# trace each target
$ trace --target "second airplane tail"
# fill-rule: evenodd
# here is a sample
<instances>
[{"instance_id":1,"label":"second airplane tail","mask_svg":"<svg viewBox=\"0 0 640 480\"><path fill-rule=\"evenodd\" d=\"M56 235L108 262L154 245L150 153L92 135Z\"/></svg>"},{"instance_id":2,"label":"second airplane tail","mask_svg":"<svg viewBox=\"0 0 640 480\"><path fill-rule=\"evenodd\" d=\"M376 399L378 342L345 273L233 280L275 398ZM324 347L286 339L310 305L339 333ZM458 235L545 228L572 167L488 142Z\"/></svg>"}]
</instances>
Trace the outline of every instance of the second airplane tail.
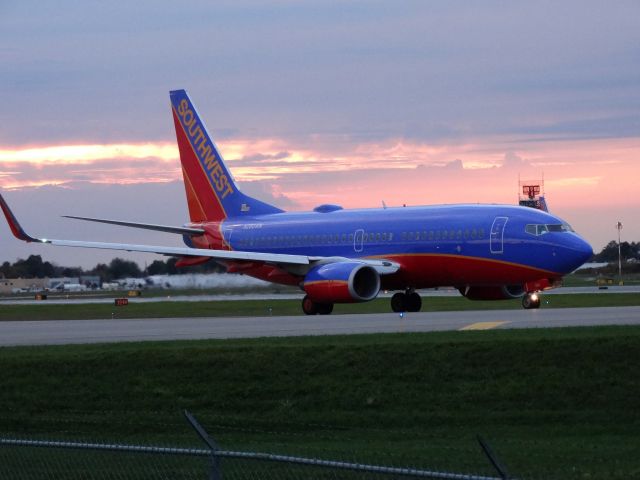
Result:
<instances>
[{"instance_id":1,"label":"second airplane tail","mask_svg":"<svg viewBox=\"0 0 640 480\"><path fill-rule=\"evenodd\" d=\"M170 92L173 115L190 217L191 222L218 221L231 217L277 213L283 212L283 210L243 194L238 188L224 161L185 90L176 90Z\"/></svg>"}]
</instances>

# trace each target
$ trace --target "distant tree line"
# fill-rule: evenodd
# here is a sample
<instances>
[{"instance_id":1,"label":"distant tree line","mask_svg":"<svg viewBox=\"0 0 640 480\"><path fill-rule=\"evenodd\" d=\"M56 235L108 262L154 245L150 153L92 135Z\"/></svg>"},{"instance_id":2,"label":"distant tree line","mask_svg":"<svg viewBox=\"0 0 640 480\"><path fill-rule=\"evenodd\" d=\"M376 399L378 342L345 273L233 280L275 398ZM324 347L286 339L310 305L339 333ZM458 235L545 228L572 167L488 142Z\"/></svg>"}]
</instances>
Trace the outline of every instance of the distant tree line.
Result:
<instances>
[{"instance_id":1,"label":"distant tree line","mask_svg":"<svg viewBox=\"0 0 640 480\"><path fill-rule=\"evenodd\" d=\"M129 277L138 278L150 275L188 273L209 273L225 271L222 267L214 262L208 262L202 265L179 268L175 266L177 260L173 257L165 261L156 260L144 269L140 268L136 262L115 257L109 264L99 263L91 269L87 270L77 267L64 267L47 261L43 261L40 255L32 255L25 259L19 259L12 264L6 260L0 267L0 276L10 278L78 277L88 275L98 276L105 282Z\"/></svg>"},{"instance_id":2,"label":"distant tree line","mask_svg":"<svg viewBox=\"0 0 640 480\"><path fill-rule=\"evenodd\" d=\"M618 242L614 240L610 242L603 248L601 252L593 256L592 261L597 262L618 262ZM620 242L620 252L623 261L633 258L640 260L640 242L625 242Z\"/></svg>"}]
</instances>

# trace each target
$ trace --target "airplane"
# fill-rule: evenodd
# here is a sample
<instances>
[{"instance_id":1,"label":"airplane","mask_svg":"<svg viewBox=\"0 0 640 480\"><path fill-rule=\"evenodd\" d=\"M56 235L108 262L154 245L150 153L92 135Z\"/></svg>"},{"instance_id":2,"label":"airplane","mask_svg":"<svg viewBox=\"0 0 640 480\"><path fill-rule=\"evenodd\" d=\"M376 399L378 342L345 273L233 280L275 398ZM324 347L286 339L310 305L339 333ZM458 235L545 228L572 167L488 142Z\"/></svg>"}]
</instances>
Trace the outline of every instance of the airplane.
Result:
<instances>
[{"instance_id":1,"label":"airplane","mask_svg":"<svg viewBox=\"0 0 640 480\"><path fill-rule=\"evenodd\" d=\"M274 283L297 286L305 292L301 308L306 315L330 314L335 303L367 302L376 298L381 290L396 291L391 298L391 310L395 312L418 312L423 302L417 290L429 288L454 287L469 300L492 300L521 298L524 309L540 308L540 292L560 285L562 277L576 269L593 255L592 247L563 220L545 211L516 205L468 204L346 209L334 204L323 204L307 212L288 212L241 192L186 91L176 90L169 93L181 163L190 221L182 226L159 225L88 217L66 216L70 218L182 235L186 247L175 247L36 238L26 233L0 194L0 204L13 235L20 240L62 246L145 252L177 257L176 266L196 265L212 260L223 265L228 273L241 273Z\"/></svg>"}]
</instances>

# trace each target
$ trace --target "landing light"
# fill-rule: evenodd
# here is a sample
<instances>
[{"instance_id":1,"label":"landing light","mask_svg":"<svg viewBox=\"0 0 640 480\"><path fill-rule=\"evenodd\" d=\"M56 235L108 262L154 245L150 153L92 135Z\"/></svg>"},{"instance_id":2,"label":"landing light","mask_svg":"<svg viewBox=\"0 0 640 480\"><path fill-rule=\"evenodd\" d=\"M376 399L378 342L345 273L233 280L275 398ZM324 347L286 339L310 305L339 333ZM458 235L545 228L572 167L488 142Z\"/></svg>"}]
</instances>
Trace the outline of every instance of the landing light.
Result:
<instances>
[{"instance_id":1,"label":"landing light","mask_svg":"<svg viewBox=\"0 0 640 480\"><path fill-rule=\"evenodd\" d=\"M532 295L531 293L530 299L535 302L536 301L538 300L538 295L537 293L533 293Z\"/></svg>"}]
</instances>

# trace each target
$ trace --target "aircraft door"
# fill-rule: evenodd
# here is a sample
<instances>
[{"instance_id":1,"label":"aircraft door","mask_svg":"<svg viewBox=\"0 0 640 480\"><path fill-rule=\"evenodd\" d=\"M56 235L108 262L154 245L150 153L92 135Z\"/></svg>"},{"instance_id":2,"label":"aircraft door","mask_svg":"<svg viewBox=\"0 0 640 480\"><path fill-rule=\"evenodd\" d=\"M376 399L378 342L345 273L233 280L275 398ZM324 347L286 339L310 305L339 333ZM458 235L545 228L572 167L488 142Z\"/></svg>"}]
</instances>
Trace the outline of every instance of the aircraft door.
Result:
<instances>
[{"instance_id":1,"label":"aircraft door","mask_svg":"<svg viewBox=\"0 0 640 480\"><path fill-rule=\"evenodd\" d=\"M232 249L231 248L231 237L233 232L232 228L228 227L223 227L222 231L223 237L223 241L222 248L228 250Z\"/></svg>"},{"instance_id":2,"label":"aircraft door","mask_svg":"<svg viewBox=\"0 0 640 480\"><path fill-rule=\"evenodd\" d=\"M496 217L493 222L491 229L490 236L490 250L492 254L502 254L504 250L504 231L506 224L508 220L508 217Z\"/></svg>"},{"instance_id":3,"label":"aircraft door","mask_svg":"<svg viewBox=\"0 0 640 480\"><path fill-rule=\"evenodd\" d=\"M363 229L359 229L355 231L354 238L354 250L357 254L363 251L363 245L364 231Z\"/></svg>"}]
</instances>

